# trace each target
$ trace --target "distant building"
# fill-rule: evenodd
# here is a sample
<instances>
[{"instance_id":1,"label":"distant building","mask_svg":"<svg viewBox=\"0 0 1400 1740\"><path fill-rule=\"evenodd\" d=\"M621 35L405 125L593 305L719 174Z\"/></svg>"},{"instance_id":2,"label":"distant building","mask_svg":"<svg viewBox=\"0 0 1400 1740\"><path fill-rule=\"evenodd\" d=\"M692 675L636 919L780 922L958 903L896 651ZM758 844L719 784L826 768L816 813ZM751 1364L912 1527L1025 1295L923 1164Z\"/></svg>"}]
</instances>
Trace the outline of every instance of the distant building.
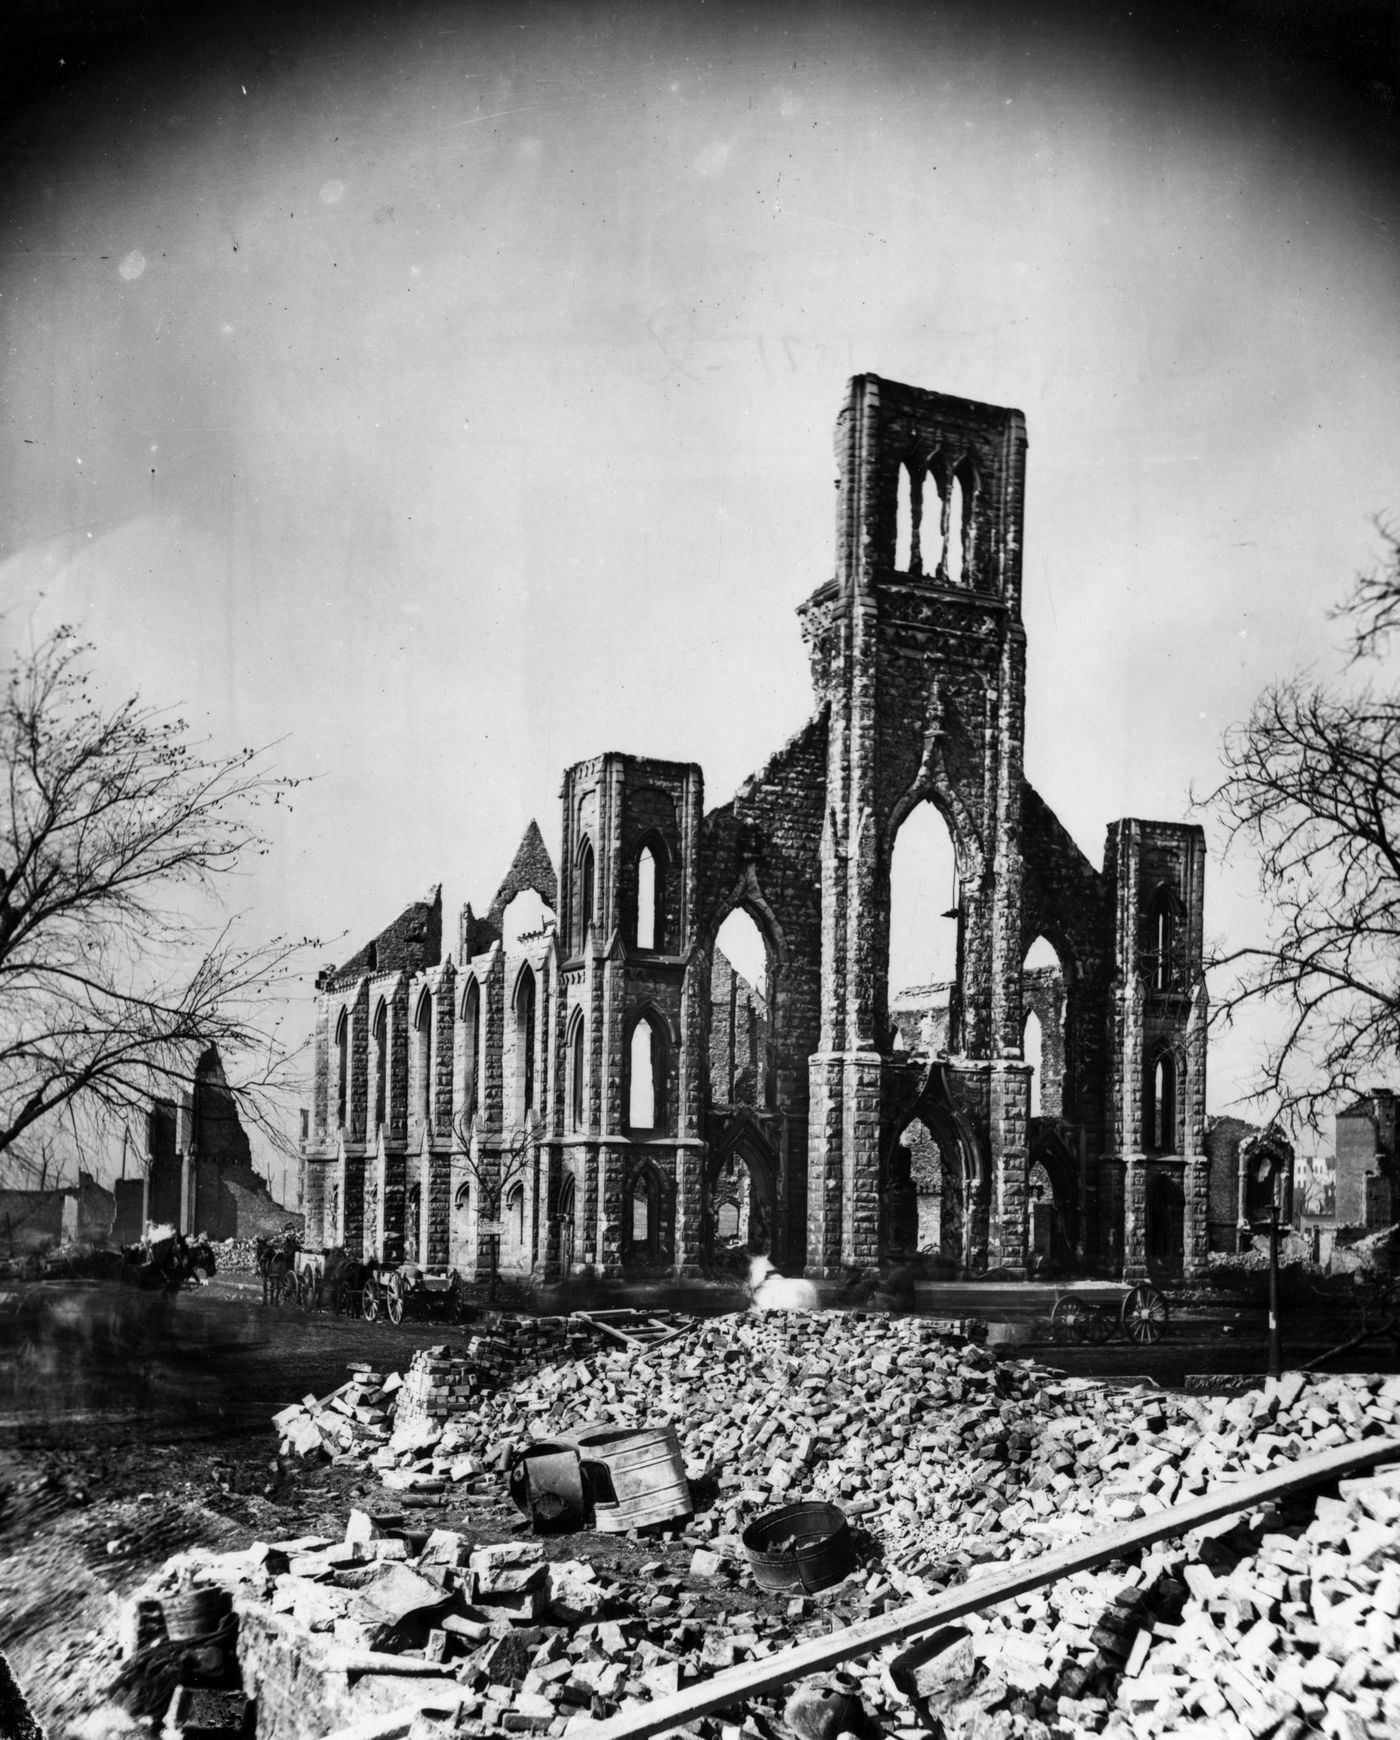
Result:
<instances>
[{"instance_id":1,"label":"distant building","mask_svg":"<svg viewBox=\"0 0 1400 1740\"><path fill-rule=\"evenodd\" d=\"M75 1241L90 1244L103 1244L112 1236L115 1211L115 1197L84 1170L79 1172L77 1185L36 1190L0 1190L0 1256L20 1255Z\"/></svg>"},{"instance_id":2,"label":"distant building","mask_svg":"<svg viewBox=\"0 0 1400 1740\"><path fill-rule=\"evenodd\" d=\"M1334 1219L1338 1225L1377 1228L1392 1224L1397 1152L1397 1112L1395 1091L1388 1089L1374 1089L1337 1114L1335 1122L1336 1170Z\"/></svg>"},{"instance_id":3,"label":"distant building","mask_svg":"<svg viewBox=\"0 0 1400 1740\"><path fill-rule=\"evenodd\" d=\"M205 1234L213 1240L254 1237L300 1223L302 1216L274 1202L265 1179L253 1169L250 1147L216 1047L210 1046L197 1062L190 1092L176 1100L165 1098L154 1101L147 1118L147 1165L145 1178L118 1184L118 1217L124 1239L135 1239L146 1222L170 1223L187 1234Z\"/></svg>"},{"instance_id":4,"label":"distant building","mask_svg":"<svg viewBox=\"0 0 1400 1740\"><path fill-rule=\"evenodd\" d=\"M1316 1154L1299 1160L1296 1172L1296 1199L1300 1222L1336 1223L1336 1191L1335 1158L1329 1155Z\"/></svg>"},{"instance_id":5,"label":"distant building","mask_svg":"<svg viewBox=\"0 0 1400 1740\"><path fill-rule=\"evenodd\" d=\"M1233 1117L1215 1117L1207 1120L1205 1148L1210 1160L1209 1239L1212 1252L1235 1252L1249 1247L1251 1230L1263 1226L1270 1218L1274 1179L1281 1174L1279 1201L1281 1225L1292 1224L1295 1180L1294 1150L1275 1125L1264 1128Z\"/></svg>"}]
</instances>

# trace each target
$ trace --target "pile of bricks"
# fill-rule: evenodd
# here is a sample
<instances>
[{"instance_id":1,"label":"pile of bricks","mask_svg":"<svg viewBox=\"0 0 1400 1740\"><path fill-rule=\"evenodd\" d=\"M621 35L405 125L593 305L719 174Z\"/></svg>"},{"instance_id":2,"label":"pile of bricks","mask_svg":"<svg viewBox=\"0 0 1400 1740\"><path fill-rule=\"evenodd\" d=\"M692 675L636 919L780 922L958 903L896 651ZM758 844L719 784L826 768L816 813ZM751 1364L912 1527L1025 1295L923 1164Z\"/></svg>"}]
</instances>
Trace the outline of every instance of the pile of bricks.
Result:
<instances>
[{"instance_id":1,"label":"pile of bricks","mask_svg":"<svg viewBox=\"0 0 1400 1740\"><path fill-rule=\"evenodd\" d=\"M232 1238L223 1241L214 1247L218 1272L225 1273L257 1273L257 1243L251 1239Z\"/></svg>"},{"instance_id":2,"label":"pile of bricks","mask_svg":"<svg viewBox=\"0 0 1400 1740\"><path fill-rule=\"evenodd\" d=\"M917 1671L930 1709L950 1737L1103 1731L1111 1735L1196 1733L1291 1738L1306 1732L1389 1735L1400 1729L1400 1474L1400 1467L1341 1482L1336 1496L1311 1494L1227 1519L1150 1550L1123 1571L1084 1575L966 1620L962 1638ZM1339 1377L1309 1380L1296 1373L1228 1401L1173 1398L1167 1419L1144 1442L1098 1441L1097 1480L1076 1476L1060 1493L1051 1538L1057 1544L1111 1522L1149 1514L1226 1481L1275 1468L1305 1454L1360 1438L1400 1433L1400 1378ZM1061 1416L1049 1436L1074 1443L1081 1430ZM1028 1554L1025 1525L1014 1556Z\"/></svg>"},{"instance_id":3,"label":"pile of bricks","mask_svg":"<svg viewBox=\"0 0 1400 1740\"><path fill-rule=\"evenodd\" d=\"M398 1373L384 1374L358 1361L349 1366L350 1379L322 1399L309 1394L272 1417L280 1438L280 1453L307 1462L329 1457L365 1455L389 1439L395 1397L402 1383Z\"/></svg>"},{"instance_id":4,"label":"pile of bricks","mask_svg":"<svg viewBox=\"0 0 1400 1740\"><path fill-rule=\"evenodd\" d=\"M401 1427L399 1449L410 1443L418 1455L434 1445L448 1422L506 1385L524 1383L551 1366L582 1357L600 1345L612 1345L603 1334L577 1319L562 1317L514 1317L489 1312L461 1351L442 1343L414 1355L406 1379L397 1373L382 1374L361 1363L350 1365L351 1380L323 1398L307 1395L273 1415L282 1454L304 1461L345 1458L368 1460L390 1437L391 1427Z\"/></svg>"},{"instance_id":5,"label":"pile of bricks","mask_svg":"<svg viewBox=\"0 0 1400 1740\"><path fill-rule=\"evenodd\" d=\"M407 1426L426 1421L442 1424L468 1409L487 1386L482 1366L470 1348L466 1356L454 1355L448 1345L440 1345L416 1352L398 1394L396 1409L396 1425Z\"/></svg>"},{"instance_id":6,"label":"pile of bricks","mask_svg":"<svg viewBox=\"0 0 1400 1740\"><path fill-rule=\"evenodd\" d=\"M840 1623L932 1594L996 1561L1025 1560L1311 1453L1367 1436L1400 1434L1400 1378L1306 1378L1299 1374L1228 1399L1075 1380L937 1332L919 1318L823 1313L715 1318L642 1355L623 1349L550 1366L494 1393L475 1392L448 1418L401 1419L369 1455L389 1485L499 1492L512 1448L567 1435L583 1423L674 1427L700 1500L696 1517L660 1539L642 1589L603 1582L597 1612L556 1632L525 1570L544 1561L535 1543L516 1543L513 1680L500 1650L483 1666L475 1650L501 1639L470 1628L503 1624L503 1612L457 1612L442 1661L479 1704L477 1723L556 1732L585 1708L598 1715ZM1170 1732L1207 1722L1218 1736L1396 1732L1400 1713L1400 1476L1384 1470L1325 1495L1250 1513L969 1617L936 1655L852 1663L849 1689L889 1730L914 1732L917 1705L950 1736ZM800 1497L833 1500L868 1534L861 1568L834 1591L790 1601L758 1593L736 1619L731 1602L751 1587L740 1532L759 1513ZM722 1740L763 1733L740 1714L700 1725ZM729 1602L730 1630L705 1623L716 1590ZM426 1387L447 1375L425 1360ZM531 1695L518 1710L501 1688Z\"/></svg>"}]
</instances>

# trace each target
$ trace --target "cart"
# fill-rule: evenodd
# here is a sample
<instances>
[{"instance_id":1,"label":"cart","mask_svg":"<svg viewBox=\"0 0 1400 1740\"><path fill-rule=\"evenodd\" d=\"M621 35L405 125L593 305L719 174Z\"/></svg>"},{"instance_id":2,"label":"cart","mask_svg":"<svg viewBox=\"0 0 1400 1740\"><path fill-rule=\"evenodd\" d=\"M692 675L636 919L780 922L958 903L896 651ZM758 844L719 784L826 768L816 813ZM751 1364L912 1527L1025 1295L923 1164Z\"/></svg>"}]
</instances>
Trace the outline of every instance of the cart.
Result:
<instances>
[{"instance_id":1,"label":"cart","mask_svg":"<svg viewBox=\"0 0 1400 1740\"><path fill-rule=\"evenodd\" d=\"M1152 1345L1161 1340L1169 1326L1169 1309L1165 1296L1151 1283L1142 1282L1131 1287L1117 1304L1096 1303L1077 1293L1062 1294L1057 1300L1051 1316L1052 1337L1056 1342L1100 1345L1110 1341L1120 1332L1126 1340L1139 1345Z\"/></svg>"},{"instance_id":2,"label":"cart","mask_svg":"<svg viewBox=\"0 0 1400 1740\"><path fill-rule=\"evenodd\" d=\"M398 1269L371 1265L365 1278L361 1294L361 1308L364 1321L373 1322L383 1317L396 1326L402 1322L408 1290L403 1276Z\"/></svg>"},{"instance_id":3,"label":"cart","mask_svg":"<svg viewBox=\"0 0 1400 1740\"><path fill-rule=\"evenodd\" d=\"M457 1269L425 1269L417 1265L404 1265L398 1274L404 1285L403 1301L406 1314L412 1319L462 1324L471 1314Z\"/></svg>"}]
</instances>

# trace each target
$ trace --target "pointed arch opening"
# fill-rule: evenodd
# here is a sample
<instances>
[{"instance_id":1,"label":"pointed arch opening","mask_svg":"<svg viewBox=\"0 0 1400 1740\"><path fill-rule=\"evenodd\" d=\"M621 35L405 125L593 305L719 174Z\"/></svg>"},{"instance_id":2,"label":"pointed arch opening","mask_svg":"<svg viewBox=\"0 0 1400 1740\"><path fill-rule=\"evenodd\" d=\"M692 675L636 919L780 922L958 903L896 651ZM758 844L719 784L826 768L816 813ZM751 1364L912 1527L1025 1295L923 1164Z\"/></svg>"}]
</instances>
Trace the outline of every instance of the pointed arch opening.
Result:
<instances>
[{"instance_id":1,"label":"pointed arch opening","mask_svg":"<svg viewBox=\"0 0 1400 1740\"><path fill-rule=\"evenodd\" d=\"M588 928L595 920L595 855L591 842L586 836L580 845L576 862L576 891L574 953L580 953L586 947Z\"/></svg>"},{"instance_id":2,"label":"pointed arch opening","mask_svg":"<svg viewBox=\"0 0 1400 1740\"><path fill-rule=\"evenodd\" d=\"M430 990L426 986L419 997L414 1017L418 1117L425 1128L431 1125L433 1008L433 998Z\"/></svg>"},{"instance_id":3,"label":"pointed arch opening","mask_svg":"<svg viewBox=\"0 0 1400 1740\"><path fill-rule=\"evenodd\" d=\"M627 1098L629 1130L639 1134L650 1134L663 1129L666 1121L666 1098L669 1045L665 1025L654 1011L644 1011L634 1022L629 1036Z\"/></svg>"},{"instance_id":4,"label":"pointed arch opening","mask_svg":"<svg viewBox=\"0 0 1400 1740\"><path fill-rule=\"evenodd\" d=\"M527 963L522 966L514 997L516 1108L519 1117L523 1122L533 1116L536 1109L536 1069L537 1001L535 974Z\"/></svg>"},{"instance_id":5,"label":"pointed arch opening","mask_svg":"<svg viewBox=\"0 0 1400 1740\"><path fill-rule=\"evenodd\" d=\"M1067 1018L1066 976L1059 953L1042 933L1034 938L1024 957L1021 979L1022 1008L1025 1013L1024 1058L1033 1067L1031 1116L1068 1117L1066 1084Z\"/></svg>"},{"instance_id":6,"label":"pointed arch opening","mask_svg":"<svg viewBox=\"0 0 1400 1740\"><path fill-rule=\"evenodd\" d=\"M910 462L903 462L897 467L896 482L895 556L894 563L895 569L915 576L922 573L921 548L922 471Z\"/></svg>"},{"instance_id":7,"label":"pointed arch opening","mask_svg":"<svg viewBox=\"0 0 1400 1740\"><path fill-rule=\"evenodd\" d=\"M566 1278L571 1271L575 1260L576 1232L576 1185L572 1174L563 1177L559 1192L557 1213L559 1261L561 1275Z\"/></svg>"},{"instance_id":8,"label":"pointed arch opening","mask_svg":"<svg viewBox=\"0 0 1400 1740\"><path fill-rule=\"evenodd\" d=\"M654 831L644 838L633 853L628 881L631 891L632 939L637 949L662 952L667 949L670 926L666 900L668 857L665 841Z\"/></svg>"},{"instance_id":9,"label":"pointed arch opening","mask_svg":"<svg viewBox=\"0 0 1400 1740\"><path fill-rule=\"evenodd\" d=\"M1170 1277L1179 1275L1184 1266L1185 1226L1185 1194L1182 1180L1166 1169L1151 1174L1146 1182L1144 1244L1150 1274Z\"/></svg>"},{"instance_id":10,"label":"pointed arch opening","mask_svg":"<svg viewBox=\"0 0 1400 1740\"><path fill-rule=\"evenodd\" d=\"M881 1252L907 1258L917 1253L934 1272L963 1272L970 1268L974 1244L973 1216L977 1186L972 1161L952 1120L929 1110L911 1118L885 1151L881 1175Z\"/></svg>"},{"instance_id":11,"label":"pointed arch opening","mask_svg":"<svg viewBox=\"0 0 1400 1740\"><path fill-rule=\"evenodd\" d=\"M657 1265L664 1260L665 1250L663 1219L663 1186L661 1177L655 1166L649 1162L636 1169L629 1194L626 1222L627 1234L627 1260L629 1264Z\"/></svg>"},{"instance_id":12,"label":"pointed arch opening","mask_svg":"<svg viewBox=\"0 0 1400 1740\"><path fill-rule=\"evenodd\" d=\"M751 911L741 905L730 912L719 927L711 957L711 1018L709 1051L711 1103L718 1107L769 1107L776 1102L776 1076L772 1055L772 987L776 974L776 951L765 929Z\"/></svg>"},{"instance_id":13,"label":"pointed arch opening","mask_svg":"<svg viewBox=\"0 0 1400 1740\"><path fill-rule=\"evenodd\" d=\"M1177 1060L1169 1049L1163 1048L1148 1058L1145 1072L1143 1120L1144 1142L1147 1151L1157 1154L1172 1154L1179 1151L1177 1136L1178 1069Z\"/></svg>"},{"instance_id":14,"label":"pointed arch opening","mask_svg":"<svg viewBox=\"0 0 1400 1740\"><path fill-rule=\"evenodd\" d=\"M960 1043L961 1002L960 989L962 897L953 842L944 818L931 801L918 802L900 826L891 854L889 880L889 932L887 978L891 1032L900 1034L903 1049L933 1054L956 1051Z\"/></svg>"},{"instance_id":15,"label":"pointed arch opening","mask_svg":"<svg viewBox=\"0 0 1400 1740\"><path fill-rule=\"evenodd\" d=\"M973 583L971 556L974 505L976 493L976 472L970 460L964 459L953 469L948 510L948 533L945 556L946 577L951 585L965 586Z\"/></svg>"},{"instance_id":16,"label":"pointed arch opening","mask_svg":"<svg viewBox=\"0 0 1400 1740\"><path fill-rule=\"evenodd\" d=\"M1023 1057L1031 1072L1029 1087L1029 1108L1031 1117L1040 1117L1043 1112L1042 1092L1044 1044L1041 1020L1032 1008L1026 1016L1023 1034Z\"/></svg>"},{"instance_id":17,"label":"pointed arch opening","mask_svg":"<svg viewBox=\"0 0 1400 1740\"><path fill-rule=\"evenodd\" d=\"M386 1120L387 1048L387 1005L382 997L377 1005L371 1027L374 1062L373 1126L376 1131L382 1127Z\"/></svg>"},{"instance_id":18,"label":"pointed arch opening","mask_svg":"<svg viewBox=\"0 0 1400 1740\"><path fill-rule=\"evenodd\" d=\"M657 856L654 849L649 843L639 851L637 862L637 907L636 944L641 949L656 949L658 940L658 896L659 884Z\"/></svg>"},{"instance_id":19,"label":"pointed arch opening","mask_svg":"<svg viewBox=\"0 0 1400 1740\"><path fill-rule=\"evenodd\" d=\"M481 1018L481 992L479 982L473 977L470 981L463 996L461 1015L463 1036L463 1076L461 1096L462 1120L465 1135L469 1133L471 1124L477 1113L480 1072Z\"/></svg>"},{"instance_id":20,"label":"pointed arch opening","mask_svg":"<svg viewBox=\"0 0 1400 1740\"><path fill-rule=\"evenodd\" d=\"M568 1099L571 1128L576 1131L586 1128L586 1025L582 1010L577 1010L571 1022L568 1045Z\"/></svg>"},{"instance_id":21,"label":"pointed arch opening","mask_svg":"<svg viewBox=\"0 0 1400 1740\"><path fill-rule=\"evenodd\" d=\"M1046 1117L1033 1129L1027 1192L1027 1264L1032 1273L1072 1273L1079 1268L1083 1231L1081 1175L1081 1157L1066 1139L1066 1127Z\"/></svg>"},{"instance_id":22,"label":"pointed arch opening","mask_svg":"<svg viewBox=\"0 0 1400 1740\"><path fill-rule=\"evenodd\" d=\"M1146 910L1143 943L1144 976L1150 990L1161 993L1181 988L1179 965L1181 935L1184 910L1175 890L1164 883L1154 890Z\"/></svg>"},{"instance_id":23,"label":"pointed arch opening","mask_svg":"<svg viewBox=\"0 0 1400 1740\"><path fill-rule=\"evenodd\" d=\"M342 1008L335 1028L336 1069L337 1073L336 1106L336 1126L342 1130L346 1125L348 1088L348 1013Z\"/></svg>"},{"instance_id":24,"label":"pointed arch opening","mask_svg":"<svg viewBox=\"0 0 1400 1740\"><path fill-rule=\"evenodd\" d=\"M528 1266L529 1255L527 1246L526 1193L523 1183L517 1181L508 1188L502 1207L501 1266L517 1272Z\"/></svg>"}]
</instances>

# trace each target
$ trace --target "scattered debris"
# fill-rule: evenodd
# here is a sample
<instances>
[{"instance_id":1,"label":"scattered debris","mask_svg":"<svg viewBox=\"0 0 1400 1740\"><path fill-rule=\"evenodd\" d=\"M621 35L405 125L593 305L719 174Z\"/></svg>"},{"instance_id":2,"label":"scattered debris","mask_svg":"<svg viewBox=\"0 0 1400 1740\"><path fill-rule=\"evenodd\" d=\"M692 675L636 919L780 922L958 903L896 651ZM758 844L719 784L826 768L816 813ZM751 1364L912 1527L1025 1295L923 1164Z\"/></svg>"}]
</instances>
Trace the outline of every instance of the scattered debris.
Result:
<instances>
[{"instance_id":1,"label":"scattered debris","mask_svg":"<svg viewBox=\"0 0 1400 1740\"><path fill-rule=\"evenodd\" d=\"M475 1493L501 1495L523 1452L587 1443L591 1432L670 1431L697 1511L632 1537L656 1544L652 1560L609 1559L606 1535L559 1559L560 1540L483 1540L475 1527L415 1528L413 1512L353 1512L342 1539L280 1542L203 1569L236 1590L241 1636L308 1638L355 1695L326 1697L325 1726L414 1703L453 1708L456 1731L564 1734L791 1644L953 1587L997 1561L1025 1561L1316 1451L1400 1430L1400 1378L1288 1376L1238 1396L1206 1397L1072 1379L934 1330L925 1319L834 1313L713 1318L645 1351L621 1343L572 1359L565 1328L555 1363L522 1359L516 1380L493 1388L471 1354L428 1349L394 1390L385 1374L360 1369L336 1395L278 1416L283 1429L354 1419L346 1451L406 1496L425 1486L450 1506ZM788 1726L817 1740L873 1722L902 1740L930 1721L952 1738L1187 1732L1207 1721L1221 1735L1392 1734L1400 1721L1400 1469L1386 1467L1323 1492L1271 1503L969 1616L914 1650L894 1647L788 1699ZM854 1545L849 1573L827 1589L756 1587L742 1532L772 1511L799 1503L845 1515ZM691 1726L712 1740L761 1740L783 1716L780 1699L756 1699ZM260 1707L259 1730L278 1740L294 1732ZM249 1694L276 1683L244 1669Z\"/></svg>"}]
</instances>

